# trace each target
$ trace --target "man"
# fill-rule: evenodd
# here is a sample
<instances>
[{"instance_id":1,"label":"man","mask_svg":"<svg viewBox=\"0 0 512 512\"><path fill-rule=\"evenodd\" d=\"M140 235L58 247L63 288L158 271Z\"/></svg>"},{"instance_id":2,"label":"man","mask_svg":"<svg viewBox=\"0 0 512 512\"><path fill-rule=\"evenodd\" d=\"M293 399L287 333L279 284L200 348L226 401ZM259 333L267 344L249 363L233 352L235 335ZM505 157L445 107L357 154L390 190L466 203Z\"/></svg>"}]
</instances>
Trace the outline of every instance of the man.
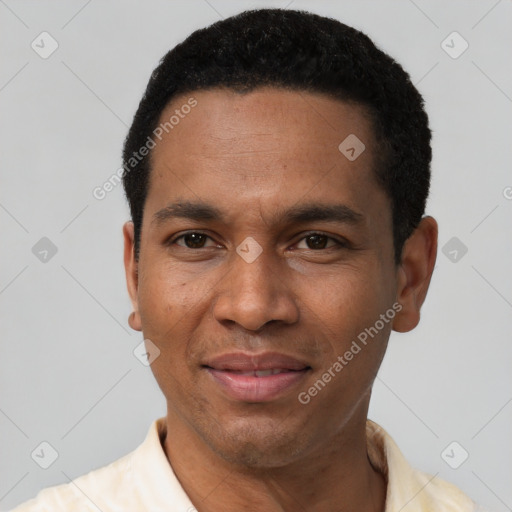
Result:
<instances>
[{"instance_id":1,"label":"man","mask_svg":"<svg viewBox=\"0 0 512 512\"><path fill-rule=\"evenodd\" d=\"M422 99L401 67L359 32L336 21L303 12L270 9L245 12L194 33L165 56L151 78L124 145L124 184L133 219L124 226L126 277L133 308L129 326L143 333L153 373L167 401L167 416L154 422L144 443L132 454L67 484L47 489L15 511L260 511L475 511L478 507L455 486L410 468L389 435L367 418L371 390L392 330L405 333L417 326L437 255L437 221L423 216L430 183L430 133Z\"/></svg>"}]
</instances>

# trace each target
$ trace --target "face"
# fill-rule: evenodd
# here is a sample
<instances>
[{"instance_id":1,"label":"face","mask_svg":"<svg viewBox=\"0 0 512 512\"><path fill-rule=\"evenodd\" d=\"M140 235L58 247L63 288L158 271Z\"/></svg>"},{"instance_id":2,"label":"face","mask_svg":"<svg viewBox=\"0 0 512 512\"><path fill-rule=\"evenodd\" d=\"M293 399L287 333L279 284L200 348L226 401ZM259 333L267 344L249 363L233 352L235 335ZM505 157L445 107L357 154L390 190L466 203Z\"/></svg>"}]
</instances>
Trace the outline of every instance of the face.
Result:
<instances>
[{"instance_id":1,"label":"face","mask_svg":"<svg viewBox=\"0 0 512 512\"><path fill-rule=\"evenodd\" d=\"M284 465L318 449L348 424L365 420L371 387L383 357L396 310L398 274L394 261L390 200L375 181L373 166L377 153L371 126L361 107L314 94L273 89L262 89L243 95L224 90L201 91L175 99L162 114L163 123L192 96L198 102L152 149L152 173L144 211L139 262L134 262L130 226L125 227L128 280L136 315L134 325L161 350L151 367L168 403L168 420L188 432L226 460L255 467ZM337 148L352 133L366 146L355 161Z\"/></svg>"}]
</instances>

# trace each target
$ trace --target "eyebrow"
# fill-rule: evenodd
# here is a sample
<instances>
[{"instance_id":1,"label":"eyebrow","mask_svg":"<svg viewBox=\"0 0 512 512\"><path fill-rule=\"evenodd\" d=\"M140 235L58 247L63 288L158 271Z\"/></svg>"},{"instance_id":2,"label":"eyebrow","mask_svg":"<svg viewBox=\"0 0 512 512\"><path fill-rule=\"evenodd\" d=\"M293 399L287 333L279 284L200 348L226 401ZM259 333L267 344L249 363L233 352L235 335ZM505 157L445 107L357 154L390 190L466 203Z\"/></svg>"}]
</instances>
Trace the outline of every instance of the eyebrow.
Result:
<instances>
[{"instance_id":1,"label":"eyebrow","mask_svg":"<svg viewBox=\"0 0 512 512\"><path fill-rule=\"evenodd\" d=\"M319 204L305 204L292 207L283 214L283 221L290 223L305 223L313 221L323 221L353 224L358 224L364 219L364 215L343 204L331 204L327 205Z\"/></svg>"},{"instance_id":2,"label":"eyebrow","mask_svg":"<svg viewBox=\"0 0 512 512\"><path fill-rule=\"evenodd\" d=\"M324 204L312 203L295 206L283 212L272 215L274 222L278 220L285 223L304 223L318 221L336 222L350 224L354 225L362 222L364 215L343 204ZM160 225L175 218L181 218L199 221L225 221L225 215L217 208L207 203L201 202L180 201L168 205L156 212L153 216L152 223Z\"/></svg>"},{"instance_id":3,"label":"eyebrow","mask_svg":"<svg viewBox=\"0 0 512 512\"><path fill-rule=\"evenodd\" d=\"M224 220L224 217L221 211L215 207L206 203L198 202L180 201L175 203L170 204L158 211L153 216L152 223L159 225L175 218L182 218L200 221Z\"/></svg>"}]
</instances>

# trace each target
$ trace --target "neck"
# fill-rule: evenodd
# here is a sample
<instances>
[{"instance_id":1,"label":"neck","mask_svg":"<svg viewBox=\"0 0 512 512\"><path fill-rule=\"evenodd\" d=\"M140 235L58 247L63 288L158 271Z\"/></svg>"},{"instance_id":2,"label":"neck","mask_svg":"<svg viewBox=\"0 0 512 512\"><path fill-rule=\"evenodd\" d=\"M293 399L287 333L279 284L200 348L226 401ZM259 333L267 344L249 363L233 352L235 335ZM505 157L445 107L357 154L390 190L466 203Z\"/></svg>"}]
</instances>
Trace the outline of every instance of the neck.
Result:
<instances>
[{"instance_id":1,"label":"neck","mask_svg":"<svg viewBox=\"0 0 512 512\"><path fill-rule=\"evenodd\" d=\"M303 510L318 512L344 511L349 512L384 512L386 485L384 477L373 468L368 458L366 442L366 414L358 420L353 418L337 432L333 438L323 440L322 444L290 463L279 467L251 468L234 464L225 460L217 454L192 431L188 425L181 421L173 414L167 414L167 435L163 444L165 452L180 483L199 512L254 510L264 510L268 512Z\"/></svg>"}]
</instances>

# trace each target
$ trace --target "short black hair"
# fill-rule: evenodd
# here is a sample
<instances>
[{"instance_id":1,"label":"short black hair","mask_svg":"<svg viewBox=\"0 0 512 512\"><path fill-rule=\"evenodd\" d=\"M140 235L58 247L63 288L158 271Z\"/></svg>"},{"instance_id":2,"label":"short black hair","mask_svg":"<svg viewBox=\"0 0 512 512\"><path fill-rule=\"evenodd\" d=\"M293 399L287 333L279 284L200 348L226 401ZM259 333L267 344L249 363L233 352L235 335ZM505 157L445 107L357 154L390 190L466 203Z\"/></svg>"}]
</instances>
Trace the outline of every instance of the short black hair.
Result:
<instances>
[{"instance_id":1,"label":"short black hair","mask_svg":"<svg viewBox=\"0 0 512 512\"><path fill-rule=\"evenodd\" d=\"M398 63L382 51L363 33L336 20L303 11L280 9L259 9L246 11L194 32L164 56L152 74L124 144L123 155L123 182L134 225L136 258L138 258L144 207L150 178L150 152L141 157L140 149L148 145L159 122L162 112L175 96L195 91L223 87L243 94L264 86L324 94L337 99L361 105L370 116L378 148L374 172L390 199L393 223L393 238L396 264L400 262L403 245L423 217L430 184L431 135L422 97L412 83L409 76Z\"/></svg>"}]
</instances>

